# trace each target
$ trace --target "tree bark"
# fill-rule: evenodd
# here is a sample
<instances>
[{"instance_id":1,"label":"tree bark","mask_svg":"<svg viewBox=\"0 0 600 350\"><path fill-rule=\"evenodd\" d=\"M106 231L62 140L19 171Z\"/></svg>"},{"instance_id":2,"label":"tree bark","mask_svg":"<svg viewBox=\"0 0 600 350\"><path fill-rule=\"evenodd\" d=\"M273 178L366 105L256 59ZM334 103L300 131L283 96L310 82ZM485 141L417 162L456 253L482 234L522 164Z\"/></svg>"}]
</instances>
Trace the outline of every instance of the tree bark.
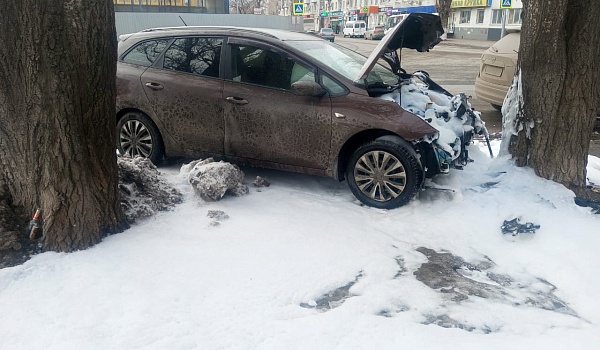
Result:
<instances>
[{"instance_id":1,"label":"tree bark","mask_svg":"<svg viewBox=\"0 0 600 350\"><path fill-rule=\"evenodd\" d=\"M112 0L79 0L57 1L20 0L6 2L0 8L0 21L3 25L0 38L0 79L4 82L0 86L0 175L4 177L13 201L33 214L37 208L42 208L45 250L70 251L86 248L100 241L103 235L121 231L127 224L120 207L115 146L115 111L116 35Z\"/></svg>"},{"instance_id":2,"label":"tree bark","mask_svg":"<svg viewBox=\"0 0 600 350\"><path fill-rule=\"evenodd\" d=\"M436 0L436 8L441 20L442 26L447 33L448 27L448 22L450 10L452 2L452 0Z\"/></svg>"},{"instance_id":3,"label":"tree bark","mask_svg":"<svg viewBox=\"0 0 600 350\"><path fill-rule=\"evenodd\" d=\"M509 150L519 166L531 166L538 176L555 181L577 191L585 188L587 159L591 135L596 117L600 111L600 71L597 67L600 43L600 6L593 1L583 0L555 0L550 3L546 0L529 0L524 3L524 13L519 54L519 64L522 83L522 104L516 122L516 130L520 130L510 141Z\"/></svg>"}]
</instances>

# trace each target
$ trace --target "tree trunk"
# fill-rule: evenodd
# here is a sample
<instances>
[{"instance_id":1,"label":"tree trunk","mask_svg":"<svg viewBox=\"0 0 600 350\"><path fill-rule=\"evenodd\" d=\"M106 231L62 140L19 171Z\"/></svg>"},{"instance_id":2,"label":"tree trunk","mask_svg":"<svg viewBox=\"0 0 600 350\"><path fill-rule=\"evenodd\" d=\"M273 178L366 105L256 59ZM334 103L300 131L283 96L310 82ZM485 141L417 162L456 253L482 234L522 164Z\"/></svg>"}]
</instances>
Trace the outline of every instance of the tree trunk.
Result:
<instances>
[{"instance_id":1,"label":"tree trunk","mask_svg":"<svg viewBox=\"0 0 600 350\"><path fill-rule=\"evenodd\" d=\"M38 207L42 211L45 250L70 251L86 248L100 241L103 235L121 231L127 224L120 207L115 146L115 107L116 35L112 0L80 0L58 1L20 0L4 2L0 9L0 23L4 24L0 36L0 78L3 82L0 86L0 175L4 177L13 201L33 214Z\"/></svg>"},{"instance_id":2,"label":"tree trunk","mask_svg":"<svg viewBox=\"0 0 600 350\"><path fill-rule=\"evenodd\" d=\"M524 3L524 14L519 55L519 63L522 85L522 103L517 114L515 130L520 130L510 141L509 150L519 166L531 166L537 175L562 184L576 191L583 190L586 184L586 167L590 140L596 116L600 110L600 71L597 67L600 43L600 6L593 1L585 0L555 0L551 5L545 0L529 0Z\"/></svg>"},{"instance_id":3,"label":"tree trunk","mask_svg":"<svg viewBox=\"0 0 600 350\"><path fill-rule=\"evenodd\" d=\"M441 20L442 26L447 33L449 15L452 2L452 0L436 0L436 8Z\"/></svg>"}]
</instances>

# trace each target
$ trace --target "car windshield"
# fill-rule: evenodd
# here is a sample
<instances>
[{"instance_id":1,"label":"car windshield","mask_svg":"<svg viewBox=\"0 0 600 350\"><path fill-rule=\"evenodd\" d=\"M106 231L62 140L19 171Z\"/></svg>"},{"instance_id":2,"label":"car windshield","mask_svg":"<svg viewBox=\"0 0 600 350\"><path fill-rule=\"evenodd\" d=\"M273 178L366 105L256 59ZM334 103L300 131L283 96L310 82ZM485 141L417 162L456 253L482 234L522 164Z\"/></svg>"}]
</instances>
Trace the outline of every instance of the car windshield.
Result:
<instances>
[{"instance_id":1,"label":"car windshield","mask_svg":"<svg viewBox=\"0 0 600 350\"><path fill-rule=\"evenodd\" d=\"M341 74L348 79L354 81L357 77L361 69L366 62L367 58L354 51L341 46L329 44L327 41L295 41L294 46L306 54L319 61L333 70ZM368 75L367 80L369 85L380 83L391 85L398 83L398 77L389 69L382 65L377 63Z\"/></svg>"}]
</instances>

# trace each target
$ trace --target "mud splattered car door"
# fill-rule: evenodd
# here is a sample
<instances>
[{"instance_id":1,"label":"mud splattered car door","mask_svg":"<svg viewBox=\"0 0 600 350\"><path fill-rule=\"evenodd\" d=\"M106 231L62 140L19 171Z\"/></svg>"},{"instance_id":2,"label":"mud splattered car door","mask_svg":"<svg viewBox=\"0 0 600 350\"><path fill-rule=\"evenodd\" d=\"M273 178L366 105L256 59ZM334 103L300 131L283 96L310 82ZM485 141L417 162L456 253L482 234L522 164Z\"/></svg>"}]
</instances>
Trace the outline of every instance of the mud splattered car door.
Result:
<instances>
[{"instance_id":1,"label":"mud splattered car door","mask_svg":"<svg viewBox=\"0 0 600 350\"><path fill-rule=\"evenodd\" d=\"M301 96L292 91L291 84L301 80L316 80L315 69L308 64L285 53L284 51L259 42L230 38L228 46L229 67L224 83L225 151L228 158L238 158L247 163L276 168L285 165L324 170L327 166L330 152L331 124L331 102L329 96Z\"/></svg>"},{"instance_id":2,"label":"mud splattered car door","mask_svg":"<svg viewBox=\"0 0 600 350\"><path fill-rule=\"evenodd\" d=\"M223 80L220 74L220 59L224 38L214 37L186 37L175 39L158 61L141 76L141 81L151 105L164 128L179 145L185 154L190 156L205 155L223 155L224 124L223 119L223 101L222 96Z\"/></svg>"}]
</instances>

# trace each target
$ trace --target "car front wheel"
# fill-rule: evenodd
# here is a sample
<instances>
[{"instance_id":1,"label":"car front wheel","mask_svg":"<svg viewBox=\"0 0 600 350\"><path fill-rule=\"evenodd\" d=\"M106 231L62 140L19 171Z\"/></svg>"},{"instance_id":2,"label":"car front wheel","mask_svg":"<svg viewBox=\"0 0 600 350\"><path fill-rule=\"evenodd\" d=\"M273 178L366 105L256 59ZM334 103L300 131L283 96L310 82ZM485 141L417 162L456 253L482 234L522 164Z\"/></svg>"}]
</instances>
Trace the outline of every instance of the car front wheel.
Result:
<instances>
[{"instance_id":1,"label":"car front wheel","mask_svg":"<svg viewBox=\"0 0 600 350\"><path fill-rule=\"evenodd\" d=\"M164 148L161 136L155 124L145 115L139 112L128 112L117 122L117 148L120 154L124 155L128 155L132 157L137 156L148 158L157 166L162 160L164 155Z\"/></svg>"},{"instance_id":2,"label":"car front wheel","mask_svg":"<svg viewBox=\"0 0 600 350\"><path fill-rule=\"evenodd\" d=\"M384 209L392 209L407 204L417 193L421 184L423 172L419 161L416 157L416 153L409 144L402 140L377 139L361 146L351 156L346 169L346 178L350 188L357 199L369 206Z\"/></svg>"}]
</instances>

